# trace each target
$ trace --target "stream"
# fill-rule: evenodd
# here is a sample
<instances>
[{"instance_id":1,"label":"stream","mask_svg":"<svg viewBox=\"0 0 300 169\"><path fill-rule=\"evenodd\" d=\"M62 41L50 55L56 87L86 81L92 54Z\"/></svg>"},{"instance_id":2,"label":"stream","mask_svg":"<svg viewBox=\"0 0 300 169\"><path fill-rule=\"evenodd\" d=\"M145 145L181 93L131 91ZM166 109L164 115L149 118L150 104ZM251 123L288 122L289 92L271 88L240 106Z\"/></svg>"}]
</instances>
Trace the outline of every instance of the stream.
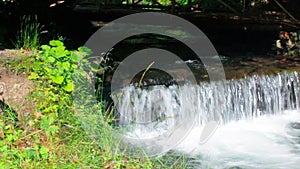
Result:
<instances>
[{"instance_id":1,"label":"stream","mask_svg":"<svg viewBox=\"0 0 300 169\"><path fill-rule=\"evenodd\" d=\"M193 168L215 168L220 169L233 167L246 169L257 168L265 169L270 168L297 168L300 161L300 115L299 111L300 101L300 92L299 74L296 72L287 73L286 72L273 75L253 76L240 79L228 80L225 82L203 82L195 86L182 85L184 86L172 85L168 87L161 85L152 86L145 88L137 88L133 86L121 89L117 97L113 96L116 109L118 113L119 119L118 125L123 127L123 136L136 145L142 147L147 151L151 153L155 153L172 146L171 150L179 152L188 156ZM220 123L219 127L207 142L203 144L199 143L201 133L205 124L214 119ZM181 140L177 142L172 142L169 138ZM180 130L185 130L182 135L178 136Z\"/></svg>"}]
</instances>

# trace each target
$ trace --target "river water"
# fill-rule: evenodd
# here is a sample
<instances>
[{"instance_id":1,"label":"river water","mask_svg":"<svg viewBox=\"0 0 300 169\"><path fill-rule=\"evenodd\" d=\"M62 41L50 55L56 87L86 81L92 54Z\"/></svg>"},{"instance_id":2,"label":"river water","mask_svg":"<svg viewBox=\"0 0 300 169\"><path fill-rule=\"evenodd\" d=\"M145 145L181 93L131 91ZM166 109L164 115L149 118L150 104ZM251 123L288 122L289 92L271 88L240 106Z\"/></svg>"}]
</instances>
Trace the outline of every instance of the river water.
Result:
<instances>
[{"instance_id":1,"label":"river water","mask_svg":"<svg viewBox=\"0 0 300 169\"><path fill-rule=\"evenodd\" d=\"M183 152L193 158L192 162L194 168L209 168L220 169L234 167L238 167L246 169L252 169L256 168L265 169L284 169L289 168L294 169L299 168L300 156L300 130L292 128L291 123L300 122L300 112L295 110L288 110L279 115L266 115L251 119L246 119L238 121L234 121L220 127L216 131L212 137L205 144L199 145L199 136L202 130L202 126L195 127L187 138L177 147L175 149Z\"/></svg>"},{"instance_id":2,"label":"river water","mask_svg":"<svg viewBox=\"0 0 300 169\"><path fill-rule=\"evenodd\" d=\"M182 126L186 127L186 132L177 144L172 147L172 151L177 151L188 156L193 168L222 168L238 167L247 169L256 168L268 169L269 168L299 168L300 158L300 112L299 108L300 100L300 89L299 76L297 72L285 73L275 75L253 76L237 80L229 80L225 82L203 82L196 86L179 86L173 85L168 87L159 85L145 88L137 88L133 86L122 89L118 97L113 97L116 109L119 115L119 125L127 128L124 136L128 138L141 139L160 139L176 130ZM204 144L200 144L200 137L204 126L211 120L218 121L220 125L218 128ZM155 148L156 145L151 143L150 145L145 144L145 150Z\"/></svg>"}]
</instances>

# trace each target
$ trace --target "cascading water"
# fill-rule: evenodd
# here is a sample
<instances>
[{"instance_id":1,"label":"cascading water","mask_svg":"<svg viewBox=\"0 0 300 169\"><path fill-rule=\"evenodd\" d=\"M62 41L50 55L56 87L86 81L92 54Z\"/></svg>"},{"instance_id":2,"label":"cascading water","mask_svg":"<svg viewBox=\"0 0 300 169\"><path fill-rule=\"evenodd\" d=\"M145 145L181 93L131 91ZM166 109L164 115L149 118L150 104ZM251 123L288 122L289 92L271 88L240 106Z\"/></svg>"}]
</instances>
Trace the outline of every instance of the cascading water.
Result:
<instances>
[{"instance_id":1,"label":"cascading water","mask_svg":"<svg viewBox=\"0 0 300 169\"><path fill-rule=\"evenodd\" d=\"M297 168L297 163L300 163L300 130L291 127L290 123L295 122L300 122L300 113L297 113L300 102L300 86L298 73L294 72L292 73L281 73L274 76L257 76L223 82L204 82L197 86L188 85L180 86L157 86L149 87L144 89L132 87L124 88L118 95L113 93L113 98L117 112L118 112L119 126L126 128L124 136L131 138L155 138L163 135L166 136L175 128L185 126L181 123L189 122L192 127L192 131L182 143L173 149L186 153L194 159L195 164L195 168L226 168L234 166L238 166L242 168ZM211 120L215 120L220 122L221 126L207 143L203 145L198 144L203 125ZM194 119L195 123L191 122L190 119Z\"/></svg>"},{"instance_id":2,"label":"cascading water","mask_svg":"<svg viewBox=\"0 0 300 169\"><path fill-rule=\"evenodd\" d=\"M227 81L224 88L220 87L220 85L216 85L213 83L207 83L200 85L196 97L200 98L199 104L199 118L198 123L201 124L207 122L207 117L212 114L217 114L223 124L233 121L256 117L265 114L281 114L283 110L290 109L296 109L299 107L300 87L299 81L297 73L283 73L276 76L256 76L244 79Z\"/></svg>"}]
</instances>

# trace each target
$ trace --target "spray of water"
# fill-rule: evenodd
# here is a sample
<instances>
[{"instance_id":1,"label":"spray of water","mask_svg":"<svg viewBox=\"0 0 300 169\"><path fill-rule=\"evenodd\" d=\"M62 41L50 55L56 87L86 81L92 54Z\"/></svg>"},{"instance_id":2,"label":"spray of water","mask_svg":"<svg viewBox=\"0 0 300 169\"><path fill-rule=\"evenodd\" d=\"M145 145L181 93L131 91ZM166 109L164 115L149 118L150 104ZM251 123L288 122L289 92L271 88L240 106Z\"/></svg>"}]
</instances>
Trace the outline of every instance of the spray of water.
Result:
<instances>
[{"instance_id":1,"label":"spray of water","mask_svg":"<svg viewBox=\"0 0 300 169\"><path fill-rule=\"evenodd\" d=\"M221 168L233 166L238 166L246 168L272 168L276 164L277 166L294 167L300 160L296 155L300 150L298 145L293 144L298 136L288 134L293 132L285 126L295 120L300 122L300 114L291 111L299 109L300 97L300 86L298 73L293 72L291 73L281 73L274 76L255 76L237 80L232 80L224 82L212 82L208 83L204 82L196 86L187 85L181 86L155 86L142 89L133 87L124 88L120 93L113 95L115 106L118 113L119 125L126 129L124 137L144 139L155 138L161 136L167 137L175 129L181 126L184 120L188 117L194 116L189 124L194 125L191 133L176 149L187 153L196 159L198 168L214 167L212 168ZM199 145L200 135L204 125L213 119L220 122L221 126L207 143L203 145ZM285 160L285 162L280 162L280 160Z\"/></svg>"}]
</instances>

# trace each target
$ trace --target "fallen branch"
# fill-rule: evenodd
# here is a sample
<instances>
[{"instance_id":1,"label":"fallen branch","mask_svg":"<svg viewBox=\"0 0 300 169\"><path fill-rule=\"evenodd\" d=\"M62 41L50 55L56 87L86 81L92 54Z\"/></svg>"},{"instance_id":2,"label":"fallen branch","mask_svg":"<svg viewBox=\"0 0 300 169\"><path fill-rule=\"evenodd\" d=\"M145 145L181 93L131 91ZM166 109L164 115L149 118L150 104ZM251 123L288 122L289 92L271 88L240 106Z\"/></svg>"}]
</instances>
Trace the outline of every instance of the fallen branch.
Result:
<instances>
[{"instance_id":1,"label":"fallen branch","mask_svg":"<svg viewBox=\"0 0 300 169\"><path fill-rule=\"evenodd\" d=\"M218 2L219 2L230 10L234 13L238 15L240 15L240 12L239 12L229 5L222 0L218 0Z\"/></svg>"},{"instance_id":2,"label":"fallen branch","mask_svg":"<svg viewBox=\"0 0 300 169\"><path fill-rule=\"evenodd\" d=\"M273 1L287 14L287 15L292 19L298 23L299 23L299 20L298 20L286 9L276 0Z\"/></svg>"}]
</instances>

